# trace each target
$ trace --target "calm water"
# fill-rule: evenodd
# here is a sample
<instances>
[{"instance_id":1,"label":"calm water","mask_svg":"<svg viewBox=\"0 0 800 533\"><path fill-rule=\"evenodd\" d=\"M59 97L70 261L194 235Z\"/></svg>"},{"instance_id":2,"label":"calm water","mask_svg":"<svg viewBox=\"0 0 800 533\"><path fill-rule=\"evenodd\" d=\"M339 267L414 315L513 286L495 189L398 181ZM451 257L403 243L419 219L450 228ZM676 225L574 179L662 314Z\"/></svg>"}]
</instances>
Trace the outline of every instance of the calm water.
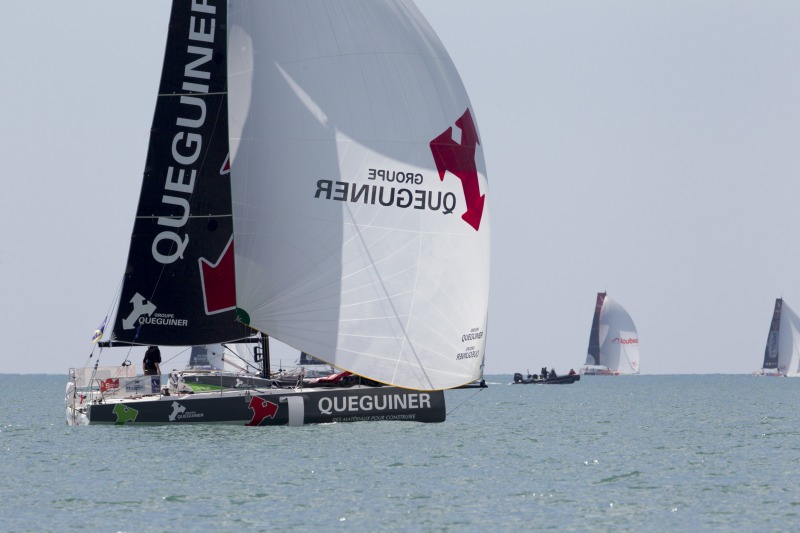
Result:
<instances>
[{"instance_id":1,"label":"calm water","mask_svg":"<svg viewBox=\"0 0 800 533\"><path fill-rule=\"evenodd\" d=\"M0 531L59 531L82 528L94 531L307 531L317 527L325 531L517 531L522 530L595 531L797 531L800 527L800 379L721 375L695 376L587 377L569 386L506 385L511 376L493 376L489 389L448 391L448 422L432 425L392 422L341 424L295 428L251 428L226 426L104 427L66 428L64 421L64 376L0 375Z\"/></svg>"}]
</instances>

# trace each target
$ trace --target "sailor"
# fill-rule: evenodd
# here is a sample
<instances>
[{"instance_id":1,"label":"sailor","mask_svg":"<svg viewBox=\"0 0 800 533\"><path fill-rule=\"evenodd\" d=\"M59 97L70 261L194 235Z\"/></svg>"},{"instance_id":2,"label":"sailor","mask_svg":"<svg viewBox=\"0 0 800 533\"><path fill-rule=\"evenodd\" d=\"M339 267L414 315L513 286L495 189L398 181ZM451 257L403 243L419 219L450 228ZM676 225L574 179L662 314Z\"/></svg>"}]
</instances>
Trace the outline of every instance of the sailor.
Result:
<instances>
[{"instance_id":1,"label":"sailor","mask_svg":"<svg viewBox=\"0 0 800 533\"><path fill-rule=\"evenodd\" d=\"M556 378L557 376L556 372L553 367L550 371L549 378L552 379Z\"/></svg>"},{"instance_id":2,"label":"sailor","mask_svg":"<svg viewBox=\"0 0 800 533\"><path fill-rule=\"evenodd\" d=\"M145 354L143 361L144 375L156 375L160 376L161 373L160 368L161 356L159 348L156 346L149 346Z\"/></svg>"},{"instance_id":3,"label":"sailor","mask_svg":"<svg viewBox=\"0 0 800 533\"><path fill-rule=\"evenodd\" d=\"M569 375L571 376L576 374L577 373L573 370L575 369L571 369L568 374Z\"/></svg>"}]
</instances>

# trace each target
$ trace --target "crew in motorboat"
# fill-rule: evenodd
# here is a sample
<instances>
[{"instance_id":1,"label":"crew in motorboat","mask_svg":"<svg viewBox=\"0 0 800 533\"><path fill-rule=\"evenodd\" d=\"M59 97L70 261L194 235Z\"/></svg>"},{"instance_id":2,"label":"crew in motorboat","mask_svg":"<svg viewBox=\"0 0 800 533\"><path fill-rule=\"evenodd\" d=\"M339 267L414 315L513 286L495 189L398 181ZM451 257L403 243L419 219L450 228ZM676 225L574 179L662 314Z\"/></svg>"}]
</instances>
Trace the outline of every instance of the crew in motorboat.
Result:
<instances>
[{"instance_id":1,"label":"crew in motorboat","mask_svg":"<svg viewBox=\"0 0 800 533\"><path fill-rule=\"evenodd\" d=\"M571 376L576 374L575 370L573 369L571 369L568 374L569 375Z\"/></svg>"},{"instance_id":2,"label":"crew in motorboat","mask_svg":"<svg viewBox=\"0 0 800 533\"><path fill-rule=\"evenodd\" d=\"M557 376L556 372L554 368L551 368L549 375L550 380L551 379L555 379Z\"/></svg>"}]
</instances>

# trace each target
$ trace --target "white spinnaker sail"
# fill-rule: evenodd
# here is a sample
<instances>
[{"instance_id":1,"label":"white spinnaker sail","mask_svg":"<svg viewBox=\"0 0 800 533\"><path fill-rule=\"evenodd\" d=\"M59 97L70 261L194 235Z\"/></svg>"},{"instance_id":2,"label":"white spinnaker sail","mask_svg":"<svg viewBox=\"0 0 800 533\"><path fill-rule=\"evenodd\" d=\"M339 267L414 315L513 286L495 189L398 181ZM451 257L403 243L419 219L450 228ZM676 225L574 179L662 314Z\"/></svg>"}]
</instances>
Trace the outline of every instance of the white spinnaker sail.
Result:
<instances>
[{"instance_id":1,"label":"white spinnaker sail","mask_svg":"<svg viewBox=\"0 0 800 533\"><path fill-rule=\"evenodd\" d=\"M603 305L600 316L600 342L601 364L607 366L609 370L623 374L639 373L639 343L637 331L632 319L626 310L618 303L606 296Z\"/></svg>"},{"instance_id":2,"label":"white spinnaker sail","mask_svg":"<svg viewBox=\"0 0 800 533\"><path fill-rule=\"evenodd\" d=\"M800 371L800 318L783 300L780 322L778 370L785 375L791 377L797 376Z\"/></svg>"},{"instance_id":3,"label":"white spinnaker sail","mask_svg":"<svg viewBox=\"0 0 800 533\"><path fill-rule=\"evenodd\" d=\"M237 306L248 314L252 326L296 348L345 369L382 382L415 389L445 389L478 379L483 359L488 305L490 224L485 166L475 116L458 73L438 38L411 0L295 0L291 1L230 2L229 27L229 113L237 291ZM436 156L431 143L437 138L446 148Z\"/></svg>"}]
</instances>

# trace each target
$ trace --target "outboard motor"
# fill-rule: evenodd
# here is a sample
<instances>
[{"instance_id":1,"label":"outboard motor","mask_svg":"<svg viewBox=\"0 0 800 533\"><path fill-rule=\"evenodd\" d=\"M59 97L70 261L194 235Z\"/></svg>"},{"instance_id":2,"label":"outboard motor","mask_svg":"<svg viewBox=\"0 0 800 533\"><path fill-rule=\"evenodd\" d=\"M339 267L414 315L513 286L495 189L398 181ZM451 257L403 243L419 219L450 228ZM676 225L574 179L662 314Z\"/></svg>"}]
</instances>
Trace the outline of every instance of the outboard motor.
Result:
<instances>
[{"instance_id":1,"label":"outboard motor","mask_svg":"<svg viewBox=\"0 0 800 533\"><path fill-rule=\"evenodd\" d=\"M518 373L515 373L514 376L514 383L520 383L523 381L523 377L522 374Z\"/></svg>"}]
</instances>

